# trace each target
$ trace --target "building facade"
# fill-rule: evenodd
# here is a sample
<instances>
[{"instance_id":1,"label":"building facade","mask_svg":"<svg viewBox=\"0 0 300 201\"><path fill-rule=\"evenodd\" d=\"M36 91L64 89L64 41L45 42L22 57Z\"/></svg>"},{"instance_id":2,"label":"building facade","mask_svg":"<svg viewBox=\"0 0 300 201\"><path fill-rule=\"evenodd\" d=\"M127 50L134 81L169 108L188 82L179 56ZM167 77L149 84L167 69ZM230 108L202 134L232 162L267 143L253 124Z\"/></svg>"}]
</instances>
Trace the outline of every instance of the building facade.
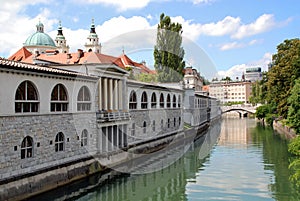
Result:
<instances>
[{"instance_id":1,"label":"building facade","mask_svg":"<svg viewBox=\"0 0 300 201\"><path fill-rule=\"evenodd\" d=\"M249 99L251 95L252 91L252 86L250 81L233 82L227 81L221 81L219 82L212 82L209 86L209 92L210 96L216 97L219 100L224 104L224 103L233 102L238 102L249 103Z\"/></svg>"},{"instance_id":2,"label":"building facade","mask_svg":"<svg viewBox=\"0 0 300 201\"><path fill-rule=\"evenodd\" d=\"M254 68L246 68L244 76L245 76L245 80L248 81L249 81L253 82L262 80L262 76L261 67L256 67Z\"/></svg>"},{"instance_id":3,"label":"building facade","mask_svg":"<svg viewBox=\"0 0 300 201\"><path fill-rule=\"evenodd\" d=\"M203 83L203 79L200 75L200 72L197 72L197 70L192 68L193 67L187 67L185 68L184 79L184 87L187 89L195 89L195 91L202 91Z\"/></svg>"}]
</instances>

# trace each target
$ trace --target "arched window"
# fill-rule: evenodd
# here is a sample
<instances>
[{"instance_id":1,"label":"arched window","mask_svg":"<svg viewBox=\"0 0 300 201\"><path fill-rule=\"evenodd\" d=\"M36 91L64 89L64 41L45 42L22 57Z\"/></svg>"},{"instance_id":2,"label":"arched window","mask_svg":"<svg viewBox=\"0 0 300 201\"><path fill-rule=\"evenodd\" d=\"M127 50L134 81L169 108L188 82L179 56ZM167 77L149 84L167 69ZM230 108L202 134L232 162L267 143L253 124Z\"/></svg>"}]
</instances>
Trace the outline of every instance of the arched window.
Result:
<instances>
[{"instance_id":1,"label":"arched window","mask_svg":"<svg viewBox=\"0 0 300 201\"><path fill-rule=\"evenodd\" d=\"M167 97L167 108L170 108L171 106L171 101L170 94L168 94Z\"/></svg>"},{"instance_id":2,"label":"arched window","mask_svg":"<svg viewBox=\"0 0 300 201\"><path fill-rule=\"evenodd\" d=\"M170 128L170 119L168 119L167 123L167 127Z\"/></svg>"},{"instance_id":3,"label":"arched window","mask_svg":"<svg viewBox=\"0 0 300 201\"><path fill-rule=\"evenodd\" d=\"M84 129L81 134L81 146L87 146L88 142L88 131L85 129Z\"/></svg>"},{"instance_id":4,"label":"arched window","mask_svg":"<svg viewBox=\"0 0 300 201\"><path fill-rule=\"evenodd\" d=\"M90 92L88 88L89 87L83 86L82 86L79 91L77 99L77 110L80 111L90 111L91 109L91 99Z\"/></svg>"},{"instance_id":5,"label":"arched window","mask_svg":"<svg viewBox=\"0 0 300 201\"><path fill-rule=\"evenodd\" d=\"M178 108L182 107L181 106L181 96L179 94L178 99Z\"/></svg>"},{"instance_id":6,"label":"arched window","mask_svg":"<svg viewBox=\"0 0 300 201\"><path fill-rule=\"evenodd\" d=\"M56 152L61 151L65 150L64 149L64 134L61 132L60 132L56 135L55 140L55 150Z\"/></svg>"},{"instance_id":7,"label":"arched window","mask_svg":"<svg viewBox=\"0 0 300 201\"><path fill-rule=\"evenodd\" d=\"M51 109L50 107L51 112L55 112L66 111L68 110L68 99L65 87L61 84L57 84L53 89L51 95Z\"/></svg>"},{"instance_id":8,"label":"arched window","mask_svg":"<svg viewBox=\"0 0 300 201\"><path fill-rule=\"evenodd\" d=\"M36 89L32 82L28 81L23 81L18 87L15 96L15 112L18 113L37 112L38 112L39 101L38 98L38 94Z\"/></svg>"},{"instance_id":9,"label":"arched window","mask_svg":"<svg viewBox=\"0 0 300 201\"><path fill-rule=\"evenodd\" d=\"M135 136L135 123L132 123L131 135L134 136Z\"/></svg>"},{"instance_id":10,"label":"arched window","mask_svg":"<svg viewBox=\"0 0 300 201\"><path fill-rule=\"evenodd\" d=\"M176 108L176 97L174 93L173 98L173 108Z\"/></svg>"},{"instance_id":11,"label":"arched window","mask_svg":"<svg viewBox=\"0 0 300 201\"><path fill-rule=\"evenodd\" d=\"M24 138L21 144L21 159L33 157L33 139L29 136L28 136Z\"/></svg>"},{"instance_id":12,"label":"arched window","mask_svg":"<svg viewBox=\"0 0 300 201\"><path fill-rule=\"evenodd\" d=\"M164 108L164 96L162 92L160 95L160 108Z\"/></svg>"},{"instance_id":13,"label":"arched window","mask_svg":"<svg viewBox=\"0 0 300 201\"><path fill-rule=\"evenodd\" d=\"M146 127L147 125L145 121L143 123L143 132L145 135L146 131Z\"/></svg>"},{"instance_id":14,"label":"arched window","mask_svg":"<svg viewBox=\"0 0 300 201\"><path fill-rule=\"evenodd\" d=\"M155 120L153 120L152 127L152 131L155 131L156 130L155 125Z\"/></svg>"},{"instance_id":15,"label":"arched window","mask_svg":"<svg viewBox=\"0 0 300 201\"><path fill-rule=\"evenodd\" d=\"M176 118L174 118L174 127L176 127Z\"/></svg>"},{"instance_id":16,"label":"arched window","mask_svg":"<svg viewBox=\"0 0 300 201\"><path fill-rule=\"evenodd\" d=\"M151 98L151 108L156 108L157 102L157 100L155 92L153 92Z\"/></svg>"},{"instance_id":17,"label":"arched window","mask_svg":"<svg viewBox=\"0 0 300 201\"><path fill-rule=\"evenodd\" d=\"M142 93L141 100L141 109L147 109L148 107L147 108L148 104L147 97L147 93L145 91Z\"/></svg>"},{"instance_id":18,"label":"arched window","mask_svg":"<svg viewBox=\"0 0 300 201\"><path fill-rule=\"evenodd\" d=\"M135 91L131 91L129 101L129 109L137 109L137 99Z\"/></svg>"},{"instance_id":19,"label":"arched window","mask_svg":"<svg viewBox=\"0 0 300 201\"><path fill-rule=\"evenodd\" d=\"M161 130L164 126L164 123L162 118L161 121Z\"/></svg>"}]
</instances>

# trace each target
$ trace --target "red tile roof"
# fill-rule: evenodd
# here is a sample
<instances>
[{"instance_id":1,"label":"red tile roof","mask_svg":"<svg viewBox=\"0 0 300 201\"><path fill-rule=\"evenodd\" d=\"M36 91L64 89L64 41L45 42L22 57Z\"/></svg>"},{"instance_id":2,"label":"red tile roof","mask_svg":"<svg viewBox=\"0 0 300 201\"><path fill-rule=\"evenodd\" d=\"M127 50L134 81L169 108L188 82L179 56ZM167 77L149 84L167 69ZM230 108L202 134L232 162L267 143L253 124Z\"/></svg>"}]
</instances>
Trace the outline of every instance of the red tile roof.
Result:
<instances>
[{"instance_id":1,"label":"red tile roof","mask_svg":"<svg viewBox=\"0 0 300 201\"><path fill-rule=\"evenodd\" d=\"M30 53L27 49L23 47L17 52L8 59L10 60L17 61L21 61L27 63L33 64L34 60L38 60L47 62L55 64L85 64L83 63L95 64L99 63L104 64L114 64L121 68L125 69L126 67L131 66L140 68L142 73L146 73L155 74L156 72L150 69L145 65L143 63L139 63L131 60L127 55L123 54L121 56L117 57L112 56L99 53L91 52L83 52L81 49L74 53L58 53L54 51L46 51L46 53L35 55Z\"/></svg>"},{"instance_id":2,"label":"red tile roof","mask_svg":"<svg viewBox=\"0 0 300 201\"><path fill-rule=\"evenodd\" d=\"M30 52L24 47L23 47L20 49L14 54L8 58L8 60L17 61L22 61L31 56L32 55L31 52Z\"/></svg>"}]
</instances>

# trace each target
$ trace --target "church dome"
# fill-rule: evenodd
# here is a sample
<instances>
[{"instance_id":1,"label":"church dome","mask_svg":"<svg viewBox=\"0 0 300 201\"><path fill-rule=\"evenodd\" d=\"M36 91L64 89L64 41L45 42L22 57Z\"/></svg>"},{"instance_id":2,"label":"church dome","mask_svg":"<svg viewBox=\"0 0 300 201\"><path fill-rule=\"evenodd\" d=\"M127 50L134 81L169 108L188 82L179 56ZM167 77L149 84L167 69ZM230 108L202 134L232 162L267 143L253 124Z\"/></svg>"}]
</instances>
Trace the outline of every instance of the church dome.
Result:
<instances>
[{"instance_id":1,"label":"church dome","mask_svg":"<svg viewBox=\"0 0 300 201\"><path fill-rule=\"evenodd\" d=\"M33 34L27 38L24 44L25 48L27 46L45 46L56 47L56 46L53 40L48 34L44 33L44 25L40 22L36 25L37 28L37 32Z\"/></svg>"}]
</instances>

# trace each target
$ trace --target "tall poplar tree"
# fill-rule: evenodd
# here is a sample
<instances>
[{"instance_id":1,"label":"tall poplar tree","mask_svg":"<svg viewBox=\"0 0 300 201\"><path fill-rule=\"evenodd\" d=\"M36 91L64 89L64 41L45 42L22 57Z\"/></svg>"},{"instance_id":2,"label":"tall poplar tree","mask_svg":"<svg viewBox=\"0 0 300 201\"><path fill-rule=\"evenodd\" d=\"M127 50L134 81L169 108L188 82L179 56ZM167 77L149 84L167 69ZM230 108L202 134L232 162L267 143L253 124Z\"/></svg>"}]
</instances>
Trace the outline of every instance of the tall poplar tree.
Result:
<instances>
[{"instance_id":1,"label":"tall poplar tree","mask_svg":"<svg viewBox=\"0 0 300 201\"><path fill-rule=\"evenodd\" d=\"M157 78L159 82L177 82L183 80L183 70L185 67L185 63L183 60L184 54L184 50L182 46L182 25L178 23L172 23L170 17L165 16L163 12L160 16L160 22L157 28L157 33L156 44L154 48L154 59L155 61L154 66L158 74L158 78Z\"/></svg>"}]
</instances>

